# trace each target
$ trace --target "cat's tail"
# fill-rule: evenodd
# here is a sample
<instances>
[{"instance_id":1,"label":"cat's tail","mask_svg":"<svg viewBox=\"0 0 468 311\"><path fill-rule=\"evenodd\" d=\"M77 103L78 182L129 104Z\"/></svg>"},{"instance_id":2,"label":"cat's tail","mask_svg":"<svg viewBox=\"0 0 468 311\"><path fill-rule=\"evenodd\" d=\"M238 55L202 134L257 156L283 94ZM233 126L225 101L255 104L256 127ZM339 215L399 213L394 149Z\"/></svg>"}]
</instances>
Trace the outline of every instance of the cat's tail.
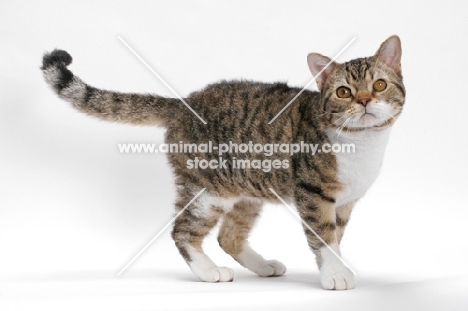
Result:
<instances>
[{"instance_id":1,"label":"cat's tail","mask_svg":"<svg viewBox=\"0 0 468 311\"><path fill-rule=\"evenodd\" d=\"M46 53L43 57L43 61L41 69L46 81L58 95L61 98L71 103L76 109L89 115L110 121L143 125L150 125L167 126L173 118L179 104L178 99L172 98L166 98L156 95L121 93L103 90L88 85L70 71L67 67L72 61L72 57L65 51L56 49L50 53Z\"/></svg>"}]
</instances>

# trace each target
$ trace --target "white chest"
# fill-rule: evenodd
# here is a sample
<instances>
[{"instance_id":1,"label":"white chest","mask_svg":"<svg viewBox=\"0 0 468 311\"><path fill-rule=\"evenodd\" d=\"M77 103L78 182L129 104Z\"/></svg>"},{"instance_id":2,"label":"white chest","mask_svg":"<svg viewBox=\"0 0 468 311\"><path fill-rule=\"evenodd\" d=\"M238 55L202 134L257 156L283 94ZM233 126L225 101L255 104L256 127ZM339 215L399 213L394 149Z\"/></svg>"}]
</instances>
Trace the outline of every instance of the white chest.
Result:
<instances>
[{"instance_id":1,"label":"white chest","mask_svg":"<svg viewBox=\"0 0 468 311\"><path fill-rule=\"evenodd\" d=\"M338 178L345 188L337 194L336 202L336 206L340 206L357 200L363 197L366 192L378 176L382 162L384 153L388 140L390 128L379 132L367 132L341 133L337 139L335 131L330 131L328 134L329 138L333 144L354 144L354 152L344 153L336 153L338 169Z\"/></svg>"}]
</instances>

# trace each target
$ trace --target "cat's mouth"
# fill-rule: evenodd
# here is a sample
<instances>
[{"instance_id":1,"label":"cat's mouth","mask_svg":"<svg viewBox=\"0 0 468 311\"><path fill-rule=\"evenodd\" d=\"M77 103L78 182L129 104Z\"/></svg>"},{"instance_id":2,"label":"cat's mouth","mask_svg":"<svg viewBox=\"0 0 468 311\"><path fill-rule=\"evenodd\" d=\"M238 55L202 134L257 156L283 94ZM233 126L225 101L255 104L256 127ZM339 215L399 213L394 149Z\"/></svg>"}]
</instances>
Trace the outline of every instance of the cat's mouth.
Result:
<instances>
[{"instance_id":1,"label":"cat's mouth","mask_svg":"<svg viewBox=\"0 0 468 311\"><path fill-rule=\"evenodd\" d=\"M371 128L376 126L387 121L385 118L378 113L372 111L368 111L368 109L364 110L360 113L355 114L354 119L348 127L353 128Z\"/></svg>"},{"instance_id":2,"label":"cat's mouth","mask_svg":"<svg viewBox=\"0 0 468 311\"><path fill-rule=\"evenodd\" d=\"M381 109L384 108L374 105L366 105L363 109L358 112L355 116L355 120L354 124L358 127L366 128L369 127L374 127L387 122L395 117L395 112L390 109ZM376 104L381 104L380 102Z\"/></svg>"},{"instance_id":3,"label":"cat's mouth","mask_svg":"<svg viewBox=\"0 0 468 311\"><path fill-rule=\"evenodd\" d=\"M386 124L391 124L395 119L398 115L398 113L394 114L395 113L388 113L384 114L376 112L363 111L361 114L356 116L354 124L354 128L370 128L379 127Z\"/></svg>"},{"instance_id":4,"label":"cat's mouth","mask_svg":"<svg viewBox=\"0 0 468 311\"><path fill-rule=\"evenodd\" d=\"M374 123L378 123L381 122L381 118L378 117L374 114L370 112L363 112L358 118L358 124L359 122L361 126L366 127L372 126L376 124Z\"/></svg>"},{"instance_id":5,"label":"cat's mouth","mask_svg":"<svg viewBox=\"0 0 468 311\"><path fill-rule=\"evenodd\" d=\"M377 117L374 113L366 111L361 115L361 118L367 116Z\"/></svg>"}]
</instances>

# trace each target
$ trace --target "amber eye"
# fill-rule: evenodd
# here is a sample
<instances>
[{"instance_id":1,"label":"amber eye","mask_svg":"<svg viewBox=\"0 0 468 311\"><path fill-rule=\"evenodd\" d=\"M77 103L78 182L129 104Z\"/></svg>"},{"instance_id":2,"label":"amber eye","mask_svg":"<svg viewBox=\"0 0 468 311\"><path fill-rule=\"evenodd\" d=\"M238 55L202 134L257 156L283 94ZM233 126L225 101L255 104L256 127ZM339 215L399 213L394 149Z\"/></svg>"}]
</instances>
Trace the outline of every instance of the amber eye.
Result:
<instances>
[{"instance_id":1,"label":"amber eye","mask_svg":"<svg viewBox=\"0 0 468 311\"><path fill-rule=\"evenodd\" d=\"M387 85L387 84L384 80L380 79L381 80L377 80L373 85L373 89L376 91L380 92L386 89Z\"/></svg>"},{"instance_id":2,"label":"amber eye","mask_svg":"<svg viewBox=\"0 0 468 311\"><path fill-rule=\"evenodd\" d=\"M349 98L351 95L351 90L349 88L342 86L337 89L336 93L339 98Z\"/></svg>"}]
</instances>

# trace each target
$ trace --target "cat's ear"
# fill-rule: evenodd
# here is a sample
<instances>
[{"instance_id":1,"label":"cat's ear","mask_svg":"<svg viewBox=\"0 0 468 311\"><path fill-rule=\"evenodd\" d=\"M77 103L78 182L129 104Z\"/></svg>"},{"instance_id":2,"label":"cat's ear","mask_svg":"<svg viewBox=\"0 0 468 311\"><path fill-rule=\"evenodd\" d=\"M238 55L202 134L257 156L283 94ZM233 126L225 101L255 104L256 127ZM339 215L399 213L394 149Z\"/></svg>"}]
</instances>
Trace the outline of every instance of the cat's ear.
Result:
<instances>
[{"instance_id":1,"label":"cat's ear","mask_svg":"<svg viewBox=\"0 0 468 311\"><path fill-rule=\"evenodd\" d=\"M401 72L401 59L402 53L401 42L399 36L394 35L389 37L386 41L382 43L380 47L376 53L374 57L385 64L396 72Z\"/></svg>"},{"instance_id":2,"label":"cat's ear","mask_svg":"<svg viewBox=\"0 0 468 311\"><path fill-rule=\"evenodd\" d=\"M317 53L310 53L307 57L308 66L317 83L318 88L321 90L331 73L334 69L337 64L327 57Z\"/></svg>"}]
</instances>

